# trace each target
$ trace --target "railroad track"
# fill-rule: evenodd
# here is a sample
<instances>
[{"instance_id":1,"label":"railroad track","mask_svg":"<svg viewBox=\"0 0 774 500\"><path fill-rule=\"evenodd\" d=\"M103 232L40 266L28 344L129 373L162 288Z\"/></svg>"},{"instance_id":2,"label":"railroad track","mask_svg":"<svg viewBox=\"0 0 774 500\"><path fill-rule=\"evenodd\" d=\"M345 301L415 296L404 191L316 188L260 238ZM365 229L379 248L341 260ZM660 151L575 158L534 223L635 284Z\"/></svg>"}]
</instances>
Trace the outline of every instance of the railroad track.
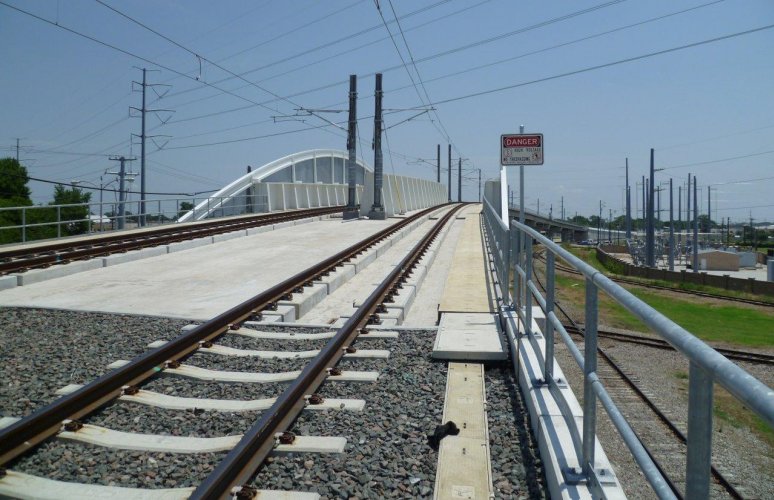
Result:
<instances>
[{"instance_id":1,"label":"railroad track","mask_svg":"<svg viewBox=\"0 0 774 500\"><path fill-rule=\"evenodd\" d=\"M344 206L296 210L287 212L264 214L235 218L211 220L190 224L172 225L129 233L124 232L74 241L58 241L4 250L0 249L0 275L23 272L32 269L44 268L59 264L65 264L70 262L182 241L309 217L325 215L343 212Z\"/></svg>"},{"instance_id":2,"label":"railroad track","mask_svg":"<svg viewBox=\"0 0 774 500\"><path fill-rule=\"evenodd\" d=\"M348 381L374 382L378 377L374 372L341 370L339 362L385 358L385 350L361 349L360 344L395 336L373 331L381 321L379 315L400 290L443 227L463 205L457 205L448 210L374 290L350 318L335 332L263 332L252 329L262 318L262 312L276 308L277 302L300 292L315 279L324 276L379 242L437 208L429 209L401 221L350 247L167 342L154 344L152 349L130 361L116 364L111 371L84 386L65 388L62 397L0 430L0 467L0 485L14 483L23 487L62 488L61 492L72 497L92 496L94 491L80 485L47 484L32 481L9 468L34 453L36 447L51 444L51 439L87 442L98 446L155 452L200 453L228 452L197 487L168 490L142 490L143 498L222 498L234 495L238 498L253 498L259 492L249 482L259 468L271 461L277 453L342 450L341 438L312 437L289 431L303 410L322 409L321 415L351 409L361 403L347 399L330 399L319 396L318 389L324 384ZM142 422L134 420L137 431L130 434L112 431L84 420L107 423L113 418L107 410L119 411L118 400L188 411L175 425L157 420L152 427L169 426L178 433L198 428L194 418L204 410L236 413L243 411L260 411L257 421L242 435L198 438L141 434ZM174 390L152 391L152 387L163 388L166 376L236 383L288 384L272 398L240 401L184 398L174 395ZM201 356L226 360L215 363L223 367L242 366L241 371L211 370L196 365L193 360ZM268 373L245 367L244 359L259 359L290 371ZM287 352L280 350L292 342L314 341L316 349ZM262 350L244 349L246 342L263 341ZM134 494L138 491L129 489L115 494ZM271 498L271 492L263 492L261 498ZM145 461L156 463L153 453ZM205 434L216 434L216 430L207 430Z\"/></svg>"},{"instance_id":3,"label":"railroad track","mask_svg":"<svg viewBox=\"0 0 774 500\"><path fill-rule=\"evenodd\" d=\"M677 498L684 498L677 484L684 484L687 437L661 408L658 403L641 388L637 384L635 377L629 374L601 347L597 347L597 352L605 362L597 368L600 379L604 380L609 392L613 395L619 408L624 414L647 452ZM735 499L743 499L742 495L734 486L713 464L711 470L712 479L726 494ZM558 302L554 308L565 317L570 326L568 333L572 331L582 337L585 331ZM545 288L538 276L534 274L537 283L545 292ZM579 348L583 350L583 343L579 343ZM649 410L643 411L642 404ZM665 434L671 437L664 439Z\"/></svg>"},{"instance_id":4,"label":"railroad track","mask_svg":"<svg viewBox=\"0 0 774 500\"><path fill-rule=\"evenodd\" d=\"M774 302L764 301L724 295L707 292L679 289L681 288L645 283L641 281L618 277L613 275L607 276L616 283L628 284L651 289L669 291L687 295L697 296L753 305L765 307L774 307ZM565 273L576 275L582 274L572 268L556 263L555 265L556 269ZM538 256L539 259L544 261L543 256Z\"/></svg>"},{"instance_id":5,"label":"railroad track","mask_svg":"<svg viewBox=\"0 0 774 500\"><path fill-rule=\"evenodd\" d=\"M640 335L630 334L599 329L597 334L601 338L607 338L622 342L637 344L664 350L675 350L670 344L662 339ZM762 353L713 347L718 352L722 354L729 359L751 363L753 364L774 365L774 356ZM564 324L566 331L573 335L583 336L583 330L576 325L568 322Z\"/></svg>"}]
</instances>

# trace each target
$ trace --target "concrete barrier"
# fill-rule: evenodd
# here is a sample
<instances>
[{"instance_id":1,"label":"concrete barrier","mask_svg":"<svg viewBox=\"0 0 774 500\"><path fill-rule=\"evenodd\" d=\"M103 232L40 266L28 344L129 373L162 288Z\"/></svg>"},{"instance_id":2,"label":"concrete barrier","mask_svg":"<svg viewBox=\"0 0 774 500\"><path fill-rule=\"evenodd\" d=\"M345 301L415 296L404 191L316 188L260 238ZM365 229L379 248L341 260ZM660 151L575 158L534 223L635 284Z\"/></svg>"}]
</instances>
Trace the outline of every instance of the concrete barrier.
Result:
<instances>
[{"instance_id":1,"label":"concrete barrier","mask_svg":"<svg viewBox=\"0 0 774 500\"><path fill-rule=\"evenodd\" d=\"M212 243L212 238L200 238L196 239L190 240L174 243L167 245L168 253L172 253L186 250L210 244Z\"/></svg>"},{"instance_id":2,"label":"concrete barrier","mask_svg":"<svg viewBox=\"0 0 774 500\"><path fill-rule=\"evenodd\" d=\"M116 254L101 258L103 267L106 267L151 257L161 255L168 254L168 246L157 246L128 252L121 254Z\"/></svg>"},{"instance_id":3,"label":"concrete barrier","mask_svg":"<svg viewBox=\"0 0 774 500\"><path fill-rule=\"evenodd\" d=\"M0 277L0 290L15 288L18 284L18 275L8 275Z\"/></svg>"},{"instance_id":4,"label":"concrete barrier","mask_svg":"<svg viewBox=\"0 0 774 500\"><path fill-rule=\"evenodd\" d=\"M71 262L73 263L58 265L43 269L34 269L22 274L16 275L17 279L17 285L22 286L57 278L62 277L81 272L96 269L104 267L101 259L91 259L93 260Z\"/></svg>"}]
</instances>

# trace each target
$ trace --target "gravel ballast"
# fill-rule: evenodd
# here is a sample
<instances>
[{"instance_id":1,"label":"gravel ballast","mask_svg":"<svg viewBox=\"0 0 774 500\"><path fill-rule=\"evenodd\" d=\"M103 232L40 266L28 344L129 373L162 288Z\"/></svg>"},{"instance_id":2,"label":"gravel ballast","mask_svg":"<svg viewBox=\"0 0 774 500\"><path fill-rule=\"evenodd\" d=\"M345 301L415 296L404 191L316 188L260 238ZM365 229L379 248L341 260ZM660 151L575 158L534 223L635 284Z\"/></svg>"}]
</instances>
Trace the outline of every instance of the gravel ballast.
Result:
<instances>
[{"instance_id":1,"label":"gravel ballast","mask_svg":"<svg viewBox=\"0 0 774 500\"><path fill-rule=\"evenodd\" d=\"M254 481L260 488L317 491L325 498L430 498L433 493L438 454L427 443L427 434L442 422L447 364L430 358L435 331L407 331L394 339L359 338L354 345L359 349L388 349L391 353L388 359L342 359L340 367L347 370L372 370L381 373L377 383L327 382L317 391L327 398L354 398L367 400L364 412L325 410L303 412L291 430L302 435L343 436L349 439L344 454L300 454L273 458L259 472ZM54 399L54 391L68 383L86 383L107 371L107 364L117 359L130 359L147 350L149 341L173 339L188 322L159 318L30 309L2 309L3 375L14 383L4 386L0 398L4 415L21 416ZM217 466L226 453L179 454L108 449L50 438L34 452L14 462L12 469L60 481L140 488L167 488L196 486ZM508 365L487 366L486 382L495 492L497 498L545 498L542 469ZM213 437L242 434L260 417L261 412L218 412L194 410L165 410L128 402L113 402L83 422L121 431L178 436ZM244 384L205 382L164 374L153 378L141 388L173 396L231 399L252 399L277 397L288 383ZM300 368L310 360L236 358L199 354L185 362L206 368L245 371L277 372ZM295 350L320 349L326 341L289 341L225 335L222 344L245 349L270 350ZM331 329L279 325L257 329L316 334ZM16 404L26 397L30 403Z\"/></svg>"}]
</instances>

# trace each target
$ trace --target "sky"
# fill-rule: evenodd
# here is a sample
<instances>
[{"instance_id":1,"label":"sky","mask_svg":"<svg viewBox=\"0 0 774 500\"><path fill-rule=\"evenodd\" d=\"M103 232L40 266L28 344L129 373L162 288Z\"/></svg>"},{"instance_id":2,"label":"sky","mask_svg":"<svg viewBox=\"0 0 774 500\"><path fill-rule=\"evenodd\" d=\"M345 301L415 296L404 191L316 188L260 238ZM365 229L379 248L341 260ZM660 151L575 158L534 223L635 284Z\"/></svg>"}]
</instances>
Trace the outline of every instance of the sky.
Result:
<instances>
[{"instance_id":1,"label":"sky","mask_svg":"<svg viewBox=\"0 0 774 500\"><path fill-rule=\"evenodd\" d=\"M237 1L0 0L0 89L0 156L18 156L31 177L58 182L81 181L81 186L108 184L118 166L110 155L139 156L140 117L130 107L141 108L141 68L147 68L147 109L147 141L146 190L155 193L190 193L217 190L244 173L247 165L256 167L295 152L317 148L346 149L348 75L358 74L358 157L373 165L374 73L383 72L385 133L382 139L385 172L435 179L436 144L441 144L443 169L447 163L447 143L453 146L455 197L458 158L463 158L463 200L478 200L478 169L484 180L500 176L500 135L524 130L544 134L544 165L525 167L525 205L558 218L563 202L566 216L597 214L601 201L605 218L625 211L625 165L628 157L633 210L641 210L641 179L649 174L650 148L655 150L656 183L664 185L662 209L668 209L668 182L673 179L676 218L679 185L684 191L689 173L698 177L700 213L705 213L710 192L713 219L774 221L774 8L772 0L617 1L409 0L271 0ZM53 184L30 181L34 203L46 203L53 198ZM508 167L508 178L518 204L518 167ZM311 115L303 110L329 110ZM139 159L130 166L139 173Z\"/></svg>"}]
</instances>

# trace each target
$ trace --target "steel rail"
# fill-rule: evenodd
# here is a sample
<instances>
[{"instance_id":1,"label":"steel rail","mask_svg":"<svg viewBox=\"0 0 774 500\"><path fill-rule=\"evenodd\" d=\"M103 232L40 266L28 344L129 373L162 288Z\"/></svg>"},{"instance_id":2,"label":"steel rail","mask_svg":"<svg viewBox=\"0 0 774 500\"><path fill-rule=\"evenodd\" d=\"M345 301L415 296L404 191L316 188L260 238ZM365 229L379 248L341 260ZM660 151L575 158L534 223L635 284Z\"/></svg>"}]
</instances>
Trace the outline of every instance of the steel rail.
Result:
<instances>
[{"instance_id":1,"label":"steel rail","mask_svg":"<svg viewBox=\"0 0 774 500\"><path fill-rule=\"evenodd\" d=\"M84 258L107 255L111 253L125 251L217 234L312 216L324 215L344 211L342 206L311 209L305 209L288 212L264 214L244 218L209 221L203 223L169 226L131 233L123 233L106 236L99 236L77 241L61 242L4 250L0 250L0 274L50 266Z\"/></svg>"},{"instance_id":2,"label":"steel rail","mask_svg":"<svg viewBox=\"0 0 774 500\"><path fill-rule=\"evenodd\" d=\"M197 350L202 343L210 341L225 333L231 328L271 307L294 291L300 291L303 285L328 272L380 240L401 229L424 215L445 205L426 209L386 228L274 286L181 335L162 346L143 353L125 365L101 376L78 390L56 400L4 429L0 429L0 466L4 466L9 462L49 437L59 432L64 421L78 419L121 395L125 387L135 385L165 369L174 369L176 362Z\"/></svg>"},{"instance_id":3,"label":"steel rail","mask_svg":"<svg viewBox=\"0 0 774 500\"><path fill-rule=\"evenodd\" d=\"M615 340L622 342L636 344L664 350L675 350L668 342L661 339L643 336L603 330L598 330L598 336ZM727 358L757 364L761 364L774 365L774 355L770 355L762 353L721 348L714 347L714 349L722 354ZM583 333L574 326L570 324L565 324L566 331L572 334L580 334Z\"/></svg>"},{"instance_id":4,"label":"steel rail","mask_svg":"<svg viewBox=\"0 0 774 500\"><path fill-rule=\"evenodd\" d=\"M623 381L643 402L682 444L687 445L687 437L669 418L639 387L623 370L601 347L597 346L597 351ZM736 489L714 465L710 465L711 473L713 477L728 493L733 499L742 500L742 496ZM666 474L661 465L650 450L638 436L642 445L676 496L680 499L684 498L670 477ZM578 324L560 304L556 303L554 305L567 319L570 323L572 328L581 335L585 337L585 329L581 328ZM545 287L536 274L533 276L544 291Z\"/></svg>"},{"instance_id":5,"label":"steel rail","mask_svg":"<svg viewBox=\"0 0 774 500\"><path fill-rule=\"evenodd\" d=\"M464 204L448 211L412 249L369 296L297 378L277 399L274 405L262 414L256 423L191 495L192 500L231 498L231 494L238 493L255 473L277 443L277 435L287 430L305 405L306 397L314 393L327 377L336 376L330 371L365 327L379 306L383 305L388 295L395 292L396 287L407 278L441 229Z\"/></svg>"}]
</instances>

